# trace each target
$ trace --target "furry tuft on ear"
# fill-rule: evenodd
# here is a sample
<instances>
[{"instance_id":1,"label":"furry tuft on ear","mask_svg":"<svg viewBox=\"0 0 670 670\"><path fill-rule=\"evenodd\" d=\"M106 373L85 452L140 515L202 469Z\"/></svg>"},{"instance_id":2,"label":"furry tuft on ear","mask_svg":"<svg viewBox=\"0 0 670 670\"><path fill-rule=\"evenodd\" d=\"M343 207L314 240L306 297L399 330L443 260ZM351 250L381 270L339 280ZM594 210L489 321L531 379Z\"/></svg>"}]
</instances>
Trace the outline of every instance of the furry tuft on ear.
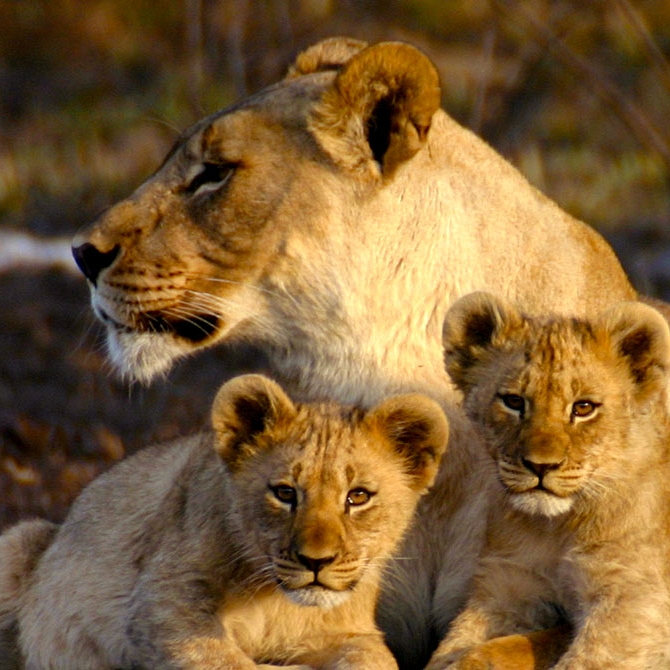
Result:
<instances>
[{"instance_id":1,"label":"furry tuft on ear","mask_svg":"<svg viewBox=\"0 0 670 670\"><path fill-rule=\"evenodd\" d=\"M448 373L456 385L464 392L469 388L469 371L479 359L484 350L499 342L508 328L520 326L523 322L521 315L509 304L486 292L475 292L458 299L448 311L443 326L443 341L445 366Z\"/></svg>"},{"instance_id":2,"label":"furry tuft on ear","mask_svg":"<svg viewBox=\"0 0 670 670\"><path fill-rule=\"evenodd\" d=\"M398 42L384 42L363 49L342 66L335 79L333 86L324 93L320 103L314 109L311 126L316 138L335 161L348 169L370 171L376 162L376 171L389 179L401 163L410 159L426 142L433 115L440 105L440 90L438 73L434 65L421 51L410 45Z\"/></svg>"},{"instance_id":3,"label":"furry tuft on ear","mask_svg":"<svg viewBox=\"0 0 670 670\"><path fill-rule=\"evenodd\" d=\"M367 423L382 432L397 454L403 458L407 473L411 479L412 489L423 493L432 485L436 476L441 458L447 447L449 428L446 417L438 403L425 396L418 394L406 394L389 398L370 411L366 417Z\"/></svg>"},{"instance_id":4,"label":"furry tuft on ear","mask_svg":"<svg viewBox=\"0 0 670 670\"><path fill-rule=\"evenodd\" d=\"M211 419L216 436L215 445L216 451L233 469L247 457L255 452L254 437L266 430L281 418L291 419L296 413L295 406L280 386L262 375L250 374L236 377L223 385L218 392L213 404Z\"/></svg>"},{"instance_id":5,"label":"furry tuft on ear","mask_svg":"<svg viewBox=\"0 0 670 670\"><path fill-rule=\"evenodd\" d=\"M597 323L606 331L616 352L625 362L641 394L657 390L659 386L667 383L666 377L670 368L670 330L664 317L656 310L645 304L631 301L619 303L602 314Z\"/></svg>"},{"instance_id":6,"label":"furry tuft on ear","mask_svg":"<svg viewBox=\"0 0 670 670\"><path fill-rule=\"evenodd\" d=\"M331 37L323 40L311 46L297 56L295 61L288 71L285 79L289 79L313 73L331 70L337 70L359 52L367 47L367 43L356 39L344 37Z\"/></svg>"}]
</instances>

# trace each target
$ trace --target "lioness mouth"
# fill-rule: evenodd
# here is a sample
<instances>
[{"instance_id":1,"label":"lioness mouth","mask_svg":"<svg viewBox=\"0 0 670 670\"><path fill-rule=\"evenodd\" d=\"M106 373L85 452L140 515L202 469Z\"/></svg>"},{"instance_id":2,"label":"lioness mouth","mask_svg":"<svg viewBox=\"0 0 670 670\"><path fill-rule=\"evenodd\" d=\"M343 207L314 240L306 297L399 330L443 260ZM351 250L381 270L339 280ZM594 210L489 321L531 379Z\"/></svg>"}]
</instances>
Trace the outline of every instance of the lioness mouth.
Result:
<instances>
[{"instance_id":1,"label":"lioness mouth","mask_svg":"<svg viewBox=\"0 0 670 670\"><path fill-rule=\"evenodd\" d=\"M211 336L217 329L219 325L219 317L209 314L197 314L187 319L170 319L158 314L148 314L146 322L147 330L158 333L172 333L177 336L195 343L201 342Z\"/></svg>"},{"instance_id":2,"label":"lioness mouth","mask_svg":"<svg viewBox=\"0 0 670 670\"><path fill-rule=\"evenodd\" d=\"M133 327L119 323L113 319L105 312L101 312L100 316L104 322L111 325L117 330L130 333L135 331L163 334L172 334L195 343L200 343L215 333L219 326L219 317L209 314L197 314L185 319L171 319L159 313L146 313L137 319Z\"/></svg>"}]
</instances>

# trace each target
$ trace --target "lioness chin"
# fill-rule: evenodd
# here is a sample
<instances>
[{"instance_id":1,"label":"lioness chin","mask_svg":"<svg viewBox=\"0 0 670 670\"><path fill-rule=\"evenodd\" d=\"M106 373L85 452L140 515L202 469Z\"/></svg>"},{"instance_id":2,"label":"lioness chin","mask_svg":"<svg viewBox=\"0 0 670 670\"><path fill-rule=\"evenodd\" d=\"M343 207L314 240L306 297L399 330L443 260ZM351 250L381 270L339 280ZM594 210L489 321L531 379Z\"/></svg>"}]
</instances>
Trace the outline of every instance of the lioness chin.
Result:
<instances>
[{"instance_id":1,"label":"lioness chin","mask_svg":"<svg viewBox=\"0 0 670 670\"><path fill-rule=\"evenodd\" d=\"M592 319L545 318L531 320L492 295L476 293L457 302L447 316L445 331L446 367L463 393L465 410L480 427L494 465L486 544L480 559L471 596L430 664L430 670L473 667L461 657L491 637L533 630L558 623L560 612L574 624L574 636L567 650L552 667L556 670L658 670L670 667L670 423L667 400L670 377L670 332L666 321L653 308L634 302L620 303Z\"/></svg>"},{"instance_id":2,"label":"lioness chin","mask_svg":"<svg viewBox=\"0 0 670 670\"><path fill-rule=\"evenodd\" d=\"M195 668L230 670L256 667L257 663L295 664L311 668L386 670L397 666L374 620L381 573L411 520L417 501L433 482L448 436L448 424L437 402L417 394L394 396L367 411L336 405L294 404L275 382L255 374L228 381L219 391L212 413L213 433L142 451L98 478L83 492L46 550L35 548L35 559L13 574L13 582L0 575L0 616L15 616L22 653L29 668L73 670L95 668ZM16 564L17 537L44 534L31 520L0 536L0 566Z\"/></svg>"},{"instance_id":3,"label":"lioness chin","mask_svg":"<svg viewBox=\"0 0 670 670\"><path fill-rule=\"evenodd\" d=\"M452 423L451 452L430 495L420 504L419 519L403 549L379 609L380 621L402 665L420 668L464 601L482 539L486 486L482 479L482 449L457 404L458 397L444 371L441 332L446 310L460 295L483 288L518 301L529 312L553 311L586 315L617 301L637 297L611 249L595 231L565 213L537 191L498 154L441 110L438 74L428 57L409 45L395 42L372 45L336 37L300 53L285 79L230 108L203 119L181 136L158 171L125 200L113 207L74 240L74 256L90 283L93 309L106 326L110 357L123 376L146 381L168 370L176 359L218 342L249 342L263 351L271 372L296 398L328 399L371 406L390 393L420 391L441 401ZM473 489L482 492L476 505L469 495Z\"/></svg>"}]
</instances>

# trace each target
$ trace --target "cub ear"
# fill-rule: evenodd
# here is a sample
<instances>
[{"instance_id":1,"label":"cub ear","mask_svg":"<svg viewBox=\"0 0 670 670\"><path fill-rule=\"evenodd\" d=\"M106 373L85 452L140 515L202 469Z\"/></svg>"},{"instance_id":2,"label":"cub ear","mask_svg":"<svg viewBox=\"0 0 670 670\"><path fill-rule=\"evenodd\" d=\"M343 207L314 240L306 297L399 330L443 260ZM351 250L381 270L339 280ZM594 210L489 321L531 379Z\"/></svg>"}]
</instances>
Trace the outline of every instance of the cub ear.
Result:
<instances>
[{"instance_id":1,"label":"cub ear","mask_svg":"<svg viewBox=\"0 0 670 670\"><path fill-rule=\"evenodd\" d=\"M321 41L311 46L298 55L293 65L289 69L285 79L290 79L300 76L330 70L337 70L359 52L367 46L367 42L345 37L332 37Z\"/></svg>"},{"instance_id":2,"label":"cub ear","mask_svg":"<svg viewBox=\"0 0 670 670\"><path fill-rule=\"evenodd\" d=\"M292 419L296 412L295 406L278 384L261 375L250 374L237 377L224 384L219 390L213 403L211 419L215 435L215 450L234 471L247 458L256 453L260 447L254 438L278 423L281 419Z\"/></svg>"},{"instance_id":3,"label":"cub ear","mask_svg":"<svg viewBox=\"0 0 670 670\"><path fill-rule=\"evenodd\" d=\"M670 331L666 319L655 309L645 304L630 301L617 304L601 315L599 322L608 334L615 351L625 362L637 386L638 395L657 391L667 384L667 375L670 368Z\"/></svg>"},{"instance_id":4,"label":"cub ear","mask_svg":"<svg viewBox=\"0 0 670 670\"><path fill-rule=\"evenodd\" d=\"M458 299L447 312L443 326L443 341L445 366L448 373L458 388L465 392L470 388L470 370L476 365L487 348L498 343L507 331L512 327L520 326L523 322L521 315L510 305L486 292L475 292Z\"/></svg>"},{"instance_id":5,"label":"cub ear","mask_svg":"<svg viewBox=\"0 0 670 670\"><path fill-rule=\"evenodd\" d=\"M397 454L403 458L412 489L424 494L435 480L441 458L447 447L449 428L445 415L438 403L425 396L418 394L406 394L392 397L382 402L368 414L367 420L373 428L381 432L390 443Z\"/></svg>"},{"instance_id":6,"label":"cub ear","mask_svg":"<svg viewBox=\"0 0 670 670\"><path fill-rule=\"evenodd\" d=\"M433 115L440 105L440 88L437 70L428 57L413 46L397 42L384 42L363 49L348 60L338 73L331 88L326 91L312 112L311 127L317 139L334 160L348 169L369 171L376 161L375 174L391 177L400 164L410 159L425 144Z\"/></svg>"}]
</instances>

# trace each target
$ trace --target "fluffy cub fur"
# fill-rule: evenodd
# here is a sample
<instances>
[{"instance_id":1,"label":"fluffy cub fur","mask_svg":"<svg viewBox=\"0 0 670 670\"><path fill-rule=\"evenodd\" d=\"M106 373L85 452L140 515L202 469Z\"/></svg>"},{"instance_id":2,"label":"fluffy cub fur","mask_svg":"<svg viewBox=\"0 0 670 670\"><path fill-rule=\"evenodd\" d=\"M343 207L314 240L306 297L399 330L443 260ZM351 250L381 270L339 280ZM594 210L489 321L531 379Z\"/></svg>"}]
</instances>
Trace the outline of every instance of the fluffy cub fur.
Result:
<instances>
[{"instance_id":1,"label":"fluffy cub fur","mask_svg":"<svg viewBox=\"0 0 670 670\"><path fill-rule=\"evenodd\" d=\"M482 287L512 298L531 312L596 313L612 303L637 297L606 240L535 190L506 160L440 109L439 73L426 55L410 45L391 41L368 45L344 37L320 41L298 56L287 78L197 123L183 134L153 176L74 239L74 254L90 286L93 309L106 328L110 360L124 376L147 381L167 371L177 359L218 343L249 343L262 352L267 369L296 399L327 399L370 407L391 393L423 392L439 400L449 414L452 446L439 482L421 504L420 516L395 568L399 576L380 604L380 622L401 662L409 668L422 667L462 604L480 546L483 518L469 493L479 487L479 445L456 404L457 396L443 367L442 324L448 307L463 294Z\"/></svg>"},{"instance_id":2,"label":"fluffy cub fur","mask_svg":"<svg viewBox=\"0 0 670 670\"><path fill-rule=\"evenodd\" d=\"M448 437L448 424L440 407L431 399L414 394L391 397L368 412L340 406L294 404L275 383L259 375L246 375L223 385L212 410L213 434L142 451L97 479L84 491L33 571L26 565L22 588L14 585L20 645L29 668L176 668L231 669L256 667L256 663L294 664L319 668L393 668L397 666L373 620L381 572L408 525L418 500L432 483ZM0 565L11 559L16 539L0 539Z\"/></svg>"},{"instance_id":3,"label":"fluffy cub fur","mask_svg":"<svg viewBox=\"0 0 670 670\"><path fill-rule=\"evenodd\" d=\"M465 410L481 428L493 460L491 500L486 545L478 567L472 595L436 655L432 668L457 667L464 652L494 636L528 631L555 624L563 613L574 626L574 640L553 668L581 670L669 668L670 662L670 439L666 394L670 361L670 335L666 321L653 308L637 303L620 303L592 321L562 318L528 319L491 296L479 293L461 299L449 312L444 330L447 369L463 393Z\"/></svg>"},{"instance_id":4,"label":"fluffy cub fur","mask_svg":"<svg viewBox=\"0 0 670 670\"><path fill-rule=\"evenodd\" d=\"M17 645L17 608L28 588L30 582L26 578L34 569L39 558L52 541L58 529L56 524L40 519L20 522L0 536L0 669L5 670L19 670L22 666L20 655Z\"/></svg>"}]
</instances>

